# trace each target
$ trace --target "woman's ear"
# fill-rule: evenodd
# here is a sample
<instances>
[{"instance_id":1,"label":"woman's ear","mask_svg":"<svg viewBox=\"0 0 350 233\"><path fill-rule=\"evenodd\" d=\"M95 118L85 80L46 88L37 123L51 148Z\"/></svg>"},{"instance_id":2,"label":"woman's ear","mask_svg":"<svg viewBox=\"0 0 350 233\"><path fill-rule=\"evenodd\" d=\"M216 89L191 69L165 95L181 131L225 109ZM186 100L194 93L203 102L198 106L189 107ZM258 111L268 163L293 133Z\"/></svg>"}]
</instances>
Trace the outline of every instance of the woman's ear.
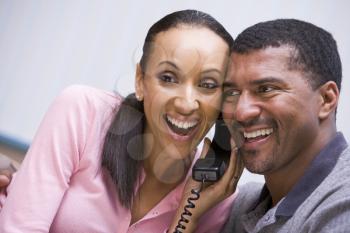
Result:
<instances>
[{"instance_id":1,"label":"woman's ear","mask_svg":"<svg viewBox=\"0 0 350 233\"><path fill-rule=\"evenodd\" d=\"M335 82L333 81L328 81L319 88L319 90L321 97L321 104L319 113L319 117L322 121L323 120L329 117L330 114L335 113L338 104L339 94L339 90Z\"/></svg>"},{"instance_id":2,"label":"woman's ear","mask_svg":"<svg viewBox=\"0 0 350 233\"><path fill-rule=\"evenodd\" d=\"M142 101L143 99L144 94L143 91L144 90L143 85L143 78L144 80L142 69L139 63L137 63L136 67L135 84L135 94L138 101Z\"/></svg>"}]
</instances>

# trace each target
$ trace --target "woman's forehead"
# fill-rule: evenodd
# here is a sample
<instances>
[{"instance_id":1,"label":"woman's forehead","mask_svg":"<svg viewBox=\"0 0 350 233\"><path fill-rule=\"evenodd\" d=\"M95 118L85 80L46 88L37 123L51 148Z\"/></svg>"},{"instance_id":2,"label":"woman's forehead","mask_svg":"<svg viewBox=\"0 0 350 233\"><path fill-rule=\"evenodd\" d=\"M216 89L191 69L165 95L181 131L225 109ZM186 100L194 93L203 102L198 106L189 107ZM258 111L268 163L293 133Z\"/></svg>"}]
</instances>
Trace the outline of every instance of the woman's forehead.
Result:
<instances>
[{"instance_id":1,"label":"woman's forehead","mask_svg":"<svg viewBox=\"0 0 350 233\"><path fill-rule=\"evenodd\" d=\"M201 64L206 63L212 64L221 63L227 59L229 55L229 48L227 44L223 39L207 28L185 27L177 27L158 34L155 38L151 45L150 58L149 62L155 62L157 63L161 60L170 60L177 63L197 64L200 62Z\"/></svg>"}]
</instances>

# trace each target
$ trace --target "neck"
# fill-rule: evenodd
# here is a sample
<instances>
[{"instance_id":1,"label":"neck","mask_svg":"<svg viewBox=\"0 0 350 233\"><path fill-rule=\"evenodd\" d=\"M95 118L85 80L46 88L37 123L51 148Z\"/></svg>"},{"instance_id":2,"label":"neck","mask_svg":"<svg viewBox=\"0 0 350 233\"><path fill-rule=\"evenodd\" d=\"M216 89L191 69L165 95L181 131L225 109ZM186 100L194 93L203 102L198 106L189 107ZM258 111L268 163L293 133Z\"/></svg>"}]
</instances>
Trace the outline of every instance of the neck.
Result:
<instances>
[{"instance_id":1,"label":"neck","mask_svg":"<svg viewBox=\"0 0 350 233\"><path fill-rule=\"evenodd\" d=\"M144 162L144 167L146 174L148 178L153 178L161 183L168 184L168 185L173 184L177 184L181 182L185 177L193 159L193 156L188 156L181 160L179 155L174 158L172 155L177 148L168 148L163 150L159 150L154 149L147 158ZM167 150L172 149L172 154Z\"/></svg>"},{"instance_id":2,"label":"neck","mask_svg":"<svg viewBox=\"0 0 350 233\"><path fill-rule=\"evenodd\" d=\"M145 138L148 136L144 136L144 153L146 158L143 163L146 174L148 178L158 180L158 182L169 185L173 184L177 184L181 182L185 177L190 167L194 157L194 154L185 157L177 155L176 154L178 150L175 146L171 145L164 148L159 143L155 142L149 138Z\"/></svg>"},{"instance_id":3,"label":"neck","mask_svg":"<svg viewBox=\"0 0 350 233\"><path fill-rule=\"evenodd\" d=\"M145 177L153 178L157 180L161 183L168 184L177 184L182 181L185 177L190 166L190 164L185 160L179 160L181 159L175 160L170 157L162 156L158 156L152 157L152 156L144 161L144 168L147 176Z\"/></svg>"},{"instance_id":4,"label":"neck","mask_svg":"<svg viewBox=\"0 0 350 233\"><path fill-rule=\"evenodd\" d=\"M320 132L317 136L313 143L309 145L306 151L299 152L294 158L281 168L270 173L264 175L267 187L271 195L272 199L272 205L274 206L284 197L289 193L294 186L300 179L308 168L313 160L320 152L334 137L336 133L336 130L332 131L328 130L328 132Z\"/></svg>"}]
</instances>

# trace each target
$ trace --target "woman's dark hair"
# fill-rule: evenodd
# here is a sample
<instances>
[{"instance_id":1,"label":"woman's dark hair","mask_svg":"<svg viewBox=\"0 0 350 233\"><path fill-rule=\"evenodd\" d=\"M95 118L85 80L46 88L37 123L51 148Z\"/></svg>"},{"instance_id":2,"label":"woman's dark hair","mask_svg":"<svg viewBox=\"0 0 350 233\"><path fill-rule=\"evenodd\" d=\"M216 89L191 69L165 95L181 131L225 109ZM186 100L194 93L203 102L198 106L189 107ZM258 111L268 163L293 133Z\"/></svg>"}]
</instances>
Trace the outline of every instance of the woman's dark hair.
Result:
<instances>
[{"instance_id":1,"label":"woman's dark hair","mask_svg":"<svg viewBox=\"0 0 350 233\"><path fill-rule=\"evenodd\" d=\"M131 94L123 100L113 120L105 137L102 153L102 166L106 168L117 188L119 199L123 206L130 209L132 204L133 198L135 194L135 189L140 177L140 172L143 159L143 143L142 136L146 119L145 120L143 102L138 101L135 97L135 94ZM145 39L143 49L143 54L140 61L140 66L144 74L147 66L148 58L151 52L152 44L157 34L182 25L187 25L197 27L208 28L219 36L228 44L230 53L233 45L233 38L220 23L211 16L202 12L194 10L185 10L175 12L165 16L154 24L149 30Z\"/></svg>"},{"instance_id":2,"label":"woman's dark hair","mask_svg":"<svg viewBox=\"0 0 350 233\"><path fill-rule=\"evenodd\" d=\"M143 47L143 53L140 61L140 65L143 71L145 71L147 61L150 54L150 50L152 49L152 43L154 39L157 34L182 25L187 25L197 27L201 27L209 29L215 33L225 41L229 47L229 51L230 53L234 41L232 37L226 30L218 21L208 14L200 11L194 10L186 10L174 12L164 17L154 24L150 28L145 39Z\"/></svg>"}]
</instances>

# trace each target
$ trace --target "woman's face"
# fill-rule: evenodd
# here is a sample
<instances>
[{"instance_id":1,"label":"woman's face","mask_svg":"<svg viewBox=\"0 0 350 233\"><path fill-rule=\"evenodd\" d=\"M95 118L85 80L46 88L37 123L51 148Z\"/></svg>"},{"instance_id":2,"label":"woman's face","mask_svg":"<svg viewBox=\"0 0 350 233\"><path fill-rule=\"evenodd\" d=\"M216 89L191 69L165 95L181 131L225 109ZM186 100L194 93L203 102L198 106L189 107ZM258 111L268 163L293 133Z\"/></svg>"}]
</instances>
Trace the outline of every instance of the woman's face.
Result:
<instances>
[{"instance_id":1,"label":"woman's face","mask_svg":"<svg viewBox=\"0 0 350 233\"><path fill-rule=\"evenodd\" d=\"M229 47L223 39L207 28L199 27L180 26L158 34L154 39L144 72L139 68L136 77L136 94L143 97L145 113L147 121L145 129L145 140L147 151L153 153L164 153L175 158L185 158L190 154L213 124L218 115L221 106L222 86L226 72L227 64L229 60Z\"/></svg>"},{"instance_id":2,"label":"woman's face","mask_svg":"<svg viewBox=\"0 0 350 233\"><path fill-rule=\"evenodd\" d=\"M215 121L221 107L222 86L224 79L229 58L229 47L223 39L209 29L198 27L180 26L157 34L153 42L146 66L142 73L139 66L136 79L136 94L143 97L145 114L147 121L144 133L149 136L145 139L147 150L153 153L163 153L176 158L186 158L200 141Z\"/></svg>"}]
</instances>

